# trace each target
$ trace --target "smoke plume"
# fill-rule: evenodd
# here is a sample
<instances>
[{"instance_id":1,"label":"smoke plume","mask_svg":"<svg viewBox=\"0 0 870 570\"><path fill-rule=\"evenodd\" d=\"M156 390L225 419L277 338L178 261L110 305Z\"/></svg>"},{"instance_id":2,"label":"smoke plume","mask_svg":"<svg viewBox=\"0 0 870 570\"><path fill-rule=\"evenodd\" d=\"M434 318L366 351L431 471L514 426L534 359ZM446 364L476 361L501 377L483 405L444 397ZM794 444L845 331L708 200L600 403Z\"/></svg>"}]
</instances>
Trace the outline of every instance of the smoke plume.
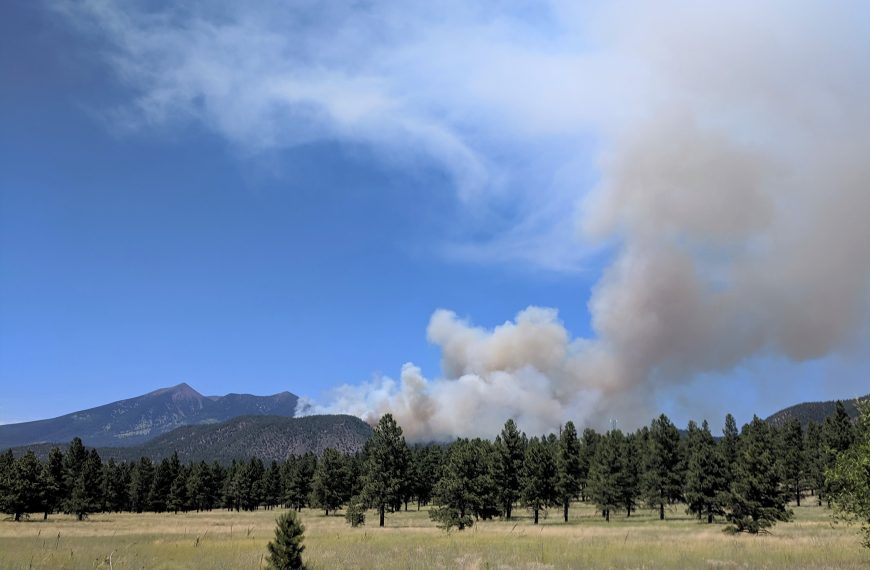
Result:
<instances>
[{"instance_id":1,"label":"smoke plume","mask_svg":"<svg viewBox=\"0 0 870 570\"><path fill-rule=\"evenodd\" d=\"M452 177L460 204L471 220L452 220L459 242L444 248L450 255L475 262L516 264L551 271L576 271L593 251L611 254L588 302L594 335L573 339L553 309L529 307L501 326L483 330L443 309L432 314L427 338L442 350L442 375L427 379L413 363L403 365L400 377L339 388L330 404L303 403L299 412L349 412L371 420L392 411L413 440L494 434L509 416L530 432L556 429L565 419L600 427L616 417L625 428L648 421L657 395L710 373L727 372L755 358L773 356L801 362L836 354L866 340L870 298L870 44L868 4L855 1L698 2L673 0L653 3L552 1L531 13L526 4L457 2L435 7L383 0L350 7L342 3L263 3L243 14L244 4L200 5L160 15L95 0L60 9L109 37L112 67L137 94L125 121L134 127L195 119L249 153L322 140L348 140L374 147L375 154L411 167L419 160L440 165ZM587 184L589 153L595 154L595 184Z\"/></svg>"},{"instance_id":2,"label":"smoke plume","mask_svg":"<svg viewBox=\"0 0 870 570\"><path fill-rule=\"evenodd\" d=\"M596 337L573 340L552 309L530 307L492 331L475 328L449 311L438 310L431 318L427 338L441 349L443 377L428 381L413 364L404 364L400 380L342 389L341 397L329 408L350 410L370 420L390 410L413 439L494 434L508 416L533 433L551 429L568 419L599 426L616 416L629 426L647 421L656 391L706 372L727 371L753 357L778 354L797 362L820 358L849 346L867 326L870 303L870 142L870 41L851 23L847 5L797 11L789 4L716 6L715 17L696 4L677 4L632 15L618 8L608 15L615 44L607 47L607 59L632 62L638 97L632 100L630 85L618 85L621 100L632 113L632 121L605 118L596 126L602 139L599 185L581 200L577 220L583 239L614 244L615 253L589 301ZM603 73L602 82L612 86L613 76Z\"/></svg>"}]
</instances>

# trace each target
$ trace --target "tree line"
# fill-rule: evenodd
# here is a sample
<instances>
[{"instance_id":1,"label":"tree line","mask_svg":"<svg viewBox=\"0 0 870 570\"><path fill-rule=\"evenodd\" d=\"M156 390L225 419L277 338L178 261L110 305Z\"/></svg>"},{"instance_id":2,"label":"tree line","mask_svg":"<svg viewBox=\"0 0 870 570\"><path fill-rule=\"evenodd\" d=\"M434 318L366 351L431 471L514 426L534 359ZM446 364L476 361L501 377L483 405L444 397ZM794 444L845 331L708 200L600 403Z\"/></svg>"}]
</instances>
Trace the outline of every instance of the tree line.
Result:
<instances>
[{"instance_id":1,"label":"tree line","mask_svg":"<svg viewBox=\"0 0 870 570\"><path fill-rule=\"evenodd\" d=\"M854 425L840 402L834 414L821 423L810 423L805 431L796 419L777 429L756 417L739 431L732 415L727 415L722 436L715 438L706 423L691 422L682 434L664 414L636 432L582 430L579 434L571 421L556 434L528 437L509 419L494 440L460 439L446 445L408 446L392 415L384 414L362 452L347 456L329 448L318 457L311 453L265 464L258 458L223 465L218 462L181 463L176 454L157 463L146 457L130 462L102 461L96 449L89 449L76 437L65 451L54 447L43 462L31 451L15 459L11 449L0 455L0 510L18 521L24 515L66 513L82 519L95 512L181 512L219 509L236 510L319 507L327 515L344 507L358 524L365 509L375 509L381 527L388 513L431 504L430 515L441 527L464 529L481 519L514 518L517 507L527 509L535 522L556 508L566 522L573 501L592 503L607 522L617 512L630 517L640 508L654 509L661 520L678 507L709 523L723 517L734 531L760 532L792 516L787 504L812 498L820 504L830 504L844 484L842 478L832 477L839 457L855 446L863 424Z\"/></svg>"}]
</instances>

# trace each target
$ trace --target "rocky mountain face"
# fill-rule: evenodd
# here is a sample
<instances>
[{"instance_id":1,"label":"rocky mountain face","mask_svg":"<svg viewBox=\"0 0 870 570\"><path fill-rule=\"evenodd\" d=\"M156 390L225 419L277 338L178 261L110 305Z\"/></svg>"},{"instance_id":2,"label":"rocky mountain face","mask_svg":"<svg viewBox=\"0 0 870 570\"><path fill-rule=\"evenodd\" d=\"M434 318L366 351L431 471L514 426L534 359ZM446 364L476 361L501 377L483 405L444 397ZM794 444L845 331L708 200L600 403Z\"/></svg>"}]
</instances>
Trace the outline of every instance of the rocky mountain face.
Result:
<instances>
[{"instance_id":1,"label":"rocky mountain face","mask_svg":"<svg viewBox=\"0 0 870 570\"><path fill-rule=\"evenodd\" d=\"M96 447L121 447L138 445L183 426L217 424L239 416L276 416L293 417L298 397L288 392L283 392L270 396L256 396L245 394L229 394L225 396L204 396L185 383L176 386L160 389L144 395L49 419L0 426L0 449L42 443L67 443L74 437L80 437L86 445Z\"/></svg>"}]
</instances>

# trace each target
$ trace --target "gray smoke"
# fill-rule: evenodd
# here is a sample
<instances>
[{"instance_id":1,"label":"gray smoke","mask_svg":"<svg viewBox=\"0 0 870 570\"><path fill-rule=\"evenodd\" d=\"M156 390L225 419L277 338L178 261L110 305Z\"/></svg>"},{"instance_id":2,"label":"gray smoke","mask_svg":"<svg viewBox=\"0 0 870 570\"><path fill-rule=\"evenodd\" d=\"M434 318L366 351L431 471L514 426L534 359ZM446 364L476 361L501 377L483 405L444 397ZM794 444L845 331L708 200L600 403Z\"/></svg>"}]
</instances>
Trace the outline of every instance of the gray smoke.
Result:
<instances>
[{"instance_id":1,"label":"gray smoke","mask_svg":"<svg viewBox=\"0 0 870 570\"><path fill-rule=\"evenodd\" d=\"M707 372L727 371L757 355L782 355L796 362L816 359L850 346L867 327L870 293L870 42L844 4L797 11L793 4L708 6L677 4L609 13L616 42L606 54L640 69L632 121L606 120L597 126L603 138L600 185L582 200L577 221L584 239L614 242L618 250L589 301L596 338L572 340L552 310L529 307L513 321L489 331L475 328L442 310L433 315L427 335L442 351L443 378L428 382L413 365L405 364L400 382L364 387L346 399L362 402L357 412L370 419L391 410L413 438L494 434L506 417L514 417L531 433L554 428L568 418L599 427L615 416L630 427L648 420L657 390Z\"/></svg>"},{"instance_id":2,"label":"gray smoke","mask_svg":"<svg viewBox=\"0 0 870 570\"><path fill-rule=\"evenodd\" d=\"M301 4L294 10L267 1L248 13L231 2L213 14L203 5L165 15L122 10L112 3L89 0L82 16L76 6L62 9L110 38L112 65L137 94L121 122L132 127L195 119L249 153L325 139L348 140L370 146L386 161L436 163L452 176L464 209L472 211L468 240L445 248L451 255L480 262L514 264L559 271L577 270L593 250L613 253L589 301L594 336L573 339L552 309L530 307L494 330L478 328L445 310L433 313L427 338L442 350L442 376L428 380L414 364L405 364L399 377L339 388L330 404L303 403L299 412L344 411L372 420L391 410L413 439L494 434L508 416L532 433L553 429L567 419L600 427L616 416L626 428L647 421L658 395L706 374L729 371L757 357L775 356L802 363L865 344L870 304L870 55L870 9L865 2L831 1L592 3L553 0L532 17L524 6L505 2L497 15L489 3L457 2L434 10L386 1L369 3L360 11L337 4ZM511 224L499 219L486 234L487 204L513 205ZM592 147L597 158L597 182L591 190L578 173Z\"/></svg>"}]
</instances>

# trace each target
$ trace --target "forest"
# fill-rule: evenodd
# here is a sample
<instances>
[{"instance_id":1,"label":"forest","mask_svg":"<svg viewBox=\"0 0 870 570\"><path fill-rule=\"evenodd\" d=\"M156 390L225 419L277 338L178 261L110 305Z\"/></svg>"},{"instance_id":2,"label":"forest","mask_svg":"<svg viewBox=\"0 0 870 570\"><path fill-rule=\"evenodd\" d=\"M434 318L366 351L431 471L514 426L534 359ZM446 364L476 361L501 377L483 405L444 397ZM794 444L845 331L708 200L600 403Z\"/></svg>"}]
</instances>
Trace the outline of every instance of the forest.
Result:
<instances>
[{"instance_id":1,"label":"forest","mask_svg":"<svg viewBox=\"0 0 870 570\"><path fill-rule=\"evenodd\" d=\"M542 516L562 516L566 522L574 500L594 505L605 522L617 511L629 517L639 509L653 509L662 520L677 507L708 523L725 518L729 530L758 533L791 518L790 502L813 501L830 506L839 481L831 476L838 457L858 442L863 423L855 424L839 402L834 413L822 423L809 423L805 430L796 418L777 429L756 417L740 429L729 413L721 436L715 437L706 423L690 422L682 432L663 414L637 432L578 430L568 421L557 434L528 437L509 419L494 440L460 438L448 444L408 445L392 415L384 414L362 452L350 456L329 448L318 457L311 453L265 464L260 459L182 463L176 455L156 463L146 457L130 462L103 461L95 449L89 449L76 437L65 450L53 448L43 462L32 451L15 458L11 449L0 455L0 510L15 520L64 512L81 519L98 512L183 512L219 509L246 511L277 508L319 508L327 515L344 508L350 525L364 524L366 509L374 509L381 527L389 513L430 504L429 515L444 529L464 529L483 519L511 519L517 509L527 509L536 524Z\"/></svg>"}]
</instances>

